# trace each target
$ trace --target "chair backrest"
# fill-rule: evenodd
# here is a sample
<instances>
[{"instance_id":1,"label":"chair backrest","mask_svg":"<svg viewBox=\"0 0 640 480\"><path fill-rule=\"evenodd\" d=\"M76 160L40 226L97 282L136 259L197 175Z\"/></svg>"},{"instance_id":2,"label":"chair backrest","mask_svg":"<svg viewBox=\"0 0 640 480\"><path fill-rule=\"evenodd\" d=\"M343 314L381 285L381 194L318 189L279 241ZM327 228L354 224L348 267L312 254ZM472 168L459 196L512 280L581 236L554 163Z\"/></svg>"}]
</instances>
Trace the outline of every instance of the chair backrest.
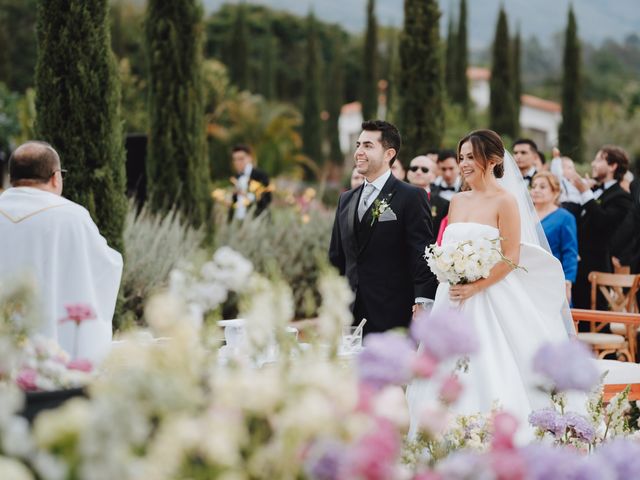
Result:
<instances>
[{"instance_id":1,"label":"chair backrest","mask_svg":"<svg viewBox=\"0 0 640 480\"><path fill-rule=\"evenodd\" d=\"M591 309L596 309L596 301L598 289L600 291L608 303L610 310L617 312L626 312L633 313L638 312L638 307L636 299L636 294L640 285L640 275L610 273L593 271L589 273L588 279L591 283Z\"/></svg>"},{"instance_id":2,"label":"chair backrest","mask_svg":"<svg viewBox=\"0 0 640 480\"><path fill-rule=\"evenodd\" d=\"M628 343L630 356L630 361L635 361L637 348L636 341L636 332L640 324L640 313L633 313L606 311L579 309L571 308L572 317L577 331L578 327L578 322L583 321L589 322L592 325L598 325L600 326L613 323L620 323L624 324L626 330L625 335Z\"/></svg>"}]
</instances>

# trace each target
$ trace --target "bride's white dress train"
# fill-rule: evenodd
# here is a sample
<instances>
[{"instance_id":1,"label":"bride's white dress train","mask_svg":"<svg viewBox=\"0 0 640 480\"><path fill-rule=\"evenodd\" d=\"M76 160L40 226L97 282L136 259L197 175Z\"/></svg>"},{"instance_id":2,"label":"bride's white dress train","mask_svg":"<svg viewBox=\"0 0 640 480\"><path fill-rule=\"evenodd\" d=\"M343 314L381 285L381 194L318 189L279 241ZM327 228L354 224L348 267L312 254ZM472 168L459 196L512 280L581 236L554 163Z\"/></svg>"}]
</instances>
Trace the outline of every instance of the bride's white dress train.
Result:
<instances>
[{"instance_id":1,"label":"bride's white dress train","mask_svg":"<svg viewBox=\"0 0 640 480\"><path fill-rule=\"evenodd\" d=\"M561 311L565 302L565 287L561 264L552 255L539 246L522 243L519 264L525 268L512 271L502 280L468 299L460 305L449 300L449 284L439 284L432 312L458 309L473 326L478 339L479 351L470 357L468 371L457 373L464 386L464 392L453 408L454 413L465 415L490 411L495 403L518 418L520 423L519 440L532 437L533 431L528 425L528 416L531 411L549 405L549 396L536 388L537 378L532 369L532 358L539 347L546 342L557 342L567 339L568 335L561 319ZM422 408L438 398L431 381L414 381L408 388L407 393L411 422L409 436L414 437ZM499 229L488 225L466 222L449 224L444 234L443 244L482 237L491 239L499 237Z\"/></svg>"}]
</instances>

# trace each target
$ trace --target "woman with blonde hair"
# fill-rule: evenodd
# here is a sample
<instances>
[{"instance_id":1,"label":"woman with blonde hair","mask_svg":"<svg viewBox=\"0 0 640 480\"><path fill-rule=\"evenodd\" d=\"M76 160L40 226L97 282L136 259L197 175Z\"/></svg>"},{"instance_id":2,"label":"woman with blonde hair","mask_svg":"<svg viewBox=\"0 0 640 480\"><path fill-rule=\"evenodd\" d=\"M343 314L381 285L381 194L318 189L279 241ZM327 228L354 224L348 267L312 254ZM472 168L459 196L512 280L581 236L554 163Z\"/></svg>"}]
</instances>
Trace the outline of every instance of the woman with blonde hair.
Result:
<instances>
[{"instance_id":1,"label":"woman with blonde hair","mask_svg":"<svg viewBox=\"0 0 640 480\"><path fill-rule=\"evenodd\" d=\"M530 191L532 200L553 255L561 262L565 277L567 300L570 301L571 295L571 287L576 278L578 261L577 226L575 218L570 212L558 206L561 192L560 184L555 176L549 172L540 172L533 177Z\"/></svg>"}]
</instances>

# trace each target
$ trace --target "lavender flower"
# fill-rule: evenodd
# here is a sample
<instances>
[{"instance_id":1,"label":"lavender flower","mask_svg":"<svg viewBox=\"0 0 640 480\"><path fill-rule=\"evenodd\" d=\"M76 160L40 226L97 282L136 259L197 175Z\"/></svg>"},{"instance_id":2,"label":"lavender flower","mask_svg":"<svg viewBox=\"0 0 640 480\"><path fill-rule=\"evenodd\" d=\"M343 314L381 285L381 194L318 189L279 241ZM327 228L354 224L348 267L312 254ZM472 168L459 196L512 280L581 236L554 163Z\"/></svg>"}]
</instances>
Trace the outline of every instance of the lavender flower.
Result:
<instances>
[{"instance_id":1,"label":"lavender flower","mask_svg":"<svg viewBox=\"0 0 640 480\"><path fill-rule=\"evenodd\" d=\"M489 461L489 457L476 452L464 451L460 451L447 456L445 459L438 463L435 469L437 473L447 480L489 480L496 479Z\"/></svg>"},{"instance_id":2,"label":"lavender flower","mask_svg":"<svg viewBox=\"0 0 640 480\"><path fill-rule=\"evenodd\" d=\"M550 432L556 437L562 436L566 430L566 419L558 412L553 408L546 408L531 412L528 418L530 424L535 427L545 432Z\"/></svg>"},{"instance_id":3,"label":"lavender flower","mask_svg":"<svg viewBox=\"0 0 640 480\"><path fill-rule=\"evenodd\" d=\"M439 361L450 357L458 357L471 354L477 351L477 339L471 322L457 312L449 311L445 313L434 313L422 312L411 324L411 336L431 355Z\"/></svg>"},{"instance_id":4,"label":"lavender flower","mask_svg":"<svg viewBox=\"0 0 640 480\"><path fill-rule=\"evenodd\" d=\"M528 480L547 480L570 479L580 462L581 458L575 451L565 448L543 444L532 444L525 447L520 450L527 466Z\"/></svg>"},{"instance_id":5,"label":"lavender flower","mask_svg":"<svg viewBox=\"0 0 640 480\"><path fill-rule=\"evenodd\" d=\"M599 382L599 374L590 351L585 345L576 340L568 340L557 344L546 344L541 347L536 354L533 361L534 371L543 375L550 380L554 388L558 392L573 390L588 392Z\"/></svg>"},{"instance_id":6,"label":"lavender flower","mask_svg":"<svg viewBox=\"0 0 640 480\"><path fill-rule=\"evenodd\" d=\"M412 368L415 355L414 346L408 338L400 334L392 332L377 334L371 334L366 337L364 344L364 349L357 359L358 375L361 381L376 388L381 388L389 384L402 385L408 383L412 376Z\"/></svg>"},{"instance_id":7,"label":"lavender flower","mask_svg":"<svg viewBox=\"0 0 640 480\"><path fill-rule=\"evenodd\" d=\"M593 456L587 456L582 458L580 462L577 463L574 470L568 478L568 480L616 480L617 476L615 470L601 458ZM625 478L633 478L631 477L622 477Z\"/></svg>"},{"instance_id":8,"label":"lavender flower","mask_svg":"<svg viewBox=\"0 0 640 480\"><path fill-rule=\"evenodd\" d=\"M611 466L615 471L617 480L623 480L637 478L640 467L640 443L624 439L619 438L606 443L600 446L597 450L594 456L598 457L604 462Z\"/></svg>"},{"instance_id":9,"label":"lavender flower","mask_svg":"<svg viewBox=\"0 0 640 480\"><path fill-rule=\"evenodd\" d=\"M588 443L593 443L596 434L595 429L588 419L581 415L574 412L569 412L564 415L564 419L568 428L570 429L571 436Z\"/></svg>"},{"instance_id":10,"label":"lavender flower","mask_svg":"<svg viewBox=\"0 0 640 480\"><path fill-rule=\"evenodd\" d=\"M345 457L346 445L336 441L325 440L318 442L311 447L308 459L305 463L305 470L308 476L313 480L340 480L340 470Z\"/></svg>"}]
</instances>

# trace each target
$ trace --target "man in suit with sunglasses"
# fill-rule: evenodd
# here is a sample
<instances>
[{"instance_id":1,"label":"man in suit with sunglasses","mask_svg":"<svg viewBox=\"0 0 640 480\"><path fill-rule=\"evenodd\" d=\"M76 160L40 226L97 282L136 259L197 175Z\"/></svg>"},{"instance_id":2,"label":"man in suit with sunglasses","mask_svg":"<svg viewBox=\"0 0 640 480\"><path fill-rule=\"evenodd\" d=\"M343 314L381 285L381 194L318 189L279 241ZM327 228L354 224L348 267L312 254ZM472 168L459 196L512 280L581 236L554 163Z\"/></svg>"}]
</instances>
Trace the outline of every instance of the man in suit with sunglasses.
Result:
<instances>
[{"instance_id":1,"label":"man in suit with sunglasses","mask_svg":"<svg viewBox=\"0 0 640 480\"><path fill-rule=\"evenodd\" d=\"M425 190L427 193L430 206L430 212L433 224L434 232L438 232L443 218L448 214L449 202L443 198L435 194L431 189L431 185L436 178L437 165L435 161L426 155L420 155L411 160L407 175L409 183Z\"/></svg>"},{"instance_id":2,"label":"man in suit with sunglasses","mask_svg":"<svg viewBox=\"0 0 640 480\"><path fill-rule=\"evenodd\" d=\"M329 259L342 275L346 276L355 295L353 307L354 320L356 324L366 317L364 333L381 332L397 327L407 327L411 320L413 310L435 296L437 282L423 257L426 246L435 242L426 191L397 179L391 174L390 165L395 161L400 149L401 137L395 126L387 122L376 120L364 122L354 155L356 168L365 178L364 184L341 194L336 213L329 251Z\"/></svg>"},{"instance_id":3,"label":"man in suit with sunglasses","mask_svg":"<svg viewBox=\"0 0 640 480\"><path fill-rule=\"evenodd\" d=\"M42 321L36 333L55 340L72 357L85 359L96 362L102 359L111 348L112 322L123 266L121 254L108 246L87 210L83 207L62 197L64 171L57 152L46 142L30 141L18 147L8 160L11 187L0 195L0 289L25 275L35 280L36 296ZM81 312L85 321L67 321L74 317L71 311Z\"/></svg>"}]
</instances>

